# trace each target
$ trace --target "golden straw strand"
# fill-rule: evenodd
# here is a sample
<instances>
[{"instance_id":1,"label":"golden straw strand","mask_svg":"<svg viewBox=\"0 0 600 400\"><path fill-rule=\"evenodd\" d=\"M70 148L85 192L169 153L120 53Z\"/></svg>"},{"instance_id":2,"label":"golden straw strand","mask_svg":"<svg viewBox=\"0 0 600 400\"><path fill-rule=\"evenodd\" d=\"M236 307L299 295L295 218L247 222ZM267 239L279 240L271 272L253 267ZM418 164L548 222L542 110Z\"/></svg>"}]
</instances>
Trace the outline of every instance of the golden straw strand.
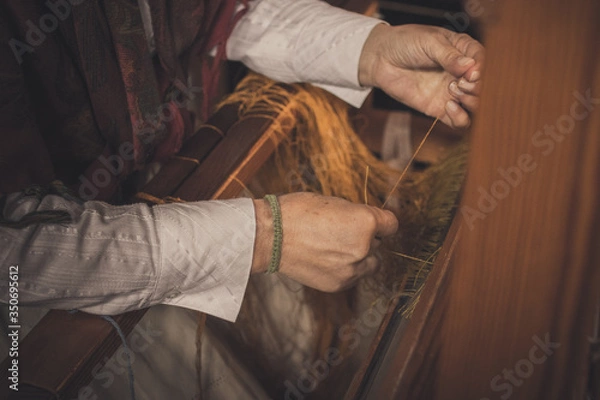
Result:
<instances>
[{"instance_id":1,"label":"golden straw strand","mask_svg":"<svg viewBox=\"0 0 600 400\"><path fill-rule=\"evenodd\" d=\"M394 251L390 251L392 254L415 261L416 261L429 264L433 264L433 262L427 260L423 260L416 257L411 256L401 253Z\"/></svg>"},{"instance_id":2,"label":"golden straw strand","mask_svg":"<svg viewBox=\"0 0 600 400\"><path fill-rule=\"evenodd\" d=\"M435 126L439 119L439 117L434 120L434 121L426 134L413 154L411 158L405 167L400 176L391 190L381 208L384 208L387 203L398 186L400 182L410 167L416 156L425 142Z\"/></svg>"},{"instance_id":3,"label":"golden straw strand","mask_svg":"<svg viewBox=\"0 0 600 400\"><path fill-rule=\"evenodd\" d=\"M169 203L183 203L187 202L178 197L169 196L165 196L167 197L164 197L164 200Z\"/></svg>"},{"instance_id":4,"label":"golden straw strand","mask_svg":"<svg viewBox=\"0 0 600 400\"><path fill-rule=\"evenodd\" d=\"M176 154L173 158L192 162L198 165L201 164L199 163L201 162L196 159L189 157L177 155Z\"/></svg>"},{"instance_id":5,"label":"golden straw strand","mask_svg":"<svg viewBox=\"0 0 600 400\"><path fill-rule=\"evenodd\" d=\"M430 260L437 255L441 248L441 246L440 246L432 253L430 255L425 262L428 263L433 264ZM424 268L424 264L419 270L416 276L415 277L415 282L417 282Z\"/></svg>"},{"instance_id":6,"label":"golden straw strand","mask_svg":"<svg viewBox=\"0 0 600 400\"><path fill-rule=\"evenodd\" d=\"M140 199L143 200L157 204L165 204L166 202L165 200L152 195L144 192L138 192L135 196Z\"/></svg>"},{"instance_id":7,"label":"golden straw strand","mask_svg":"<svg viewBox=\"0 0 600 400\"><path fill-rule=\"evenodd\" d=\"M234 176L236 175L232 176L233 180L237 182L242 188L242 189L246 190L251 197L252 199L256 199L256 197L252 191L236 176Z\"/></svg>"}]
</instances>

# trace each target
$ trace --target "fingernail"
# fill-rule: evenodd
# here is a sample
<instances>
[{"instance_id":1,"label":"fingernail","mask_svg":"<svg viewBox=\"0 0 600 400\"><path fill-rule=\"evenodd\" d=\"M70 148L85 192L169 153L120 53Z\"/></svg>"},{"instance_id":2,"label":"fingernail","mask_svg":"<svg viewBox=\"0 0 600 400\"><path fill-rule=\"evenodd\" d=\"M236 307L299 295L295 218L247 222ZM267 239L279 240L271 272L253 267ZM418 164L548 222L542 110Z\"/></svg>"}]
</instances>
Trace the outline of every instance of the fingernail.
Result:
<instances>
[{"instance_id":1,"label":"fingernail","mask_svg":"<svg viewBox=\"0 0 600 400\"><path fill-rule=\"evenodd\" d=\"M469 82L466 80L461 78L458 83L458 87L464 90L470 91L474 89L475 87L475 83Z\"/></svg>"},{"instance_id":2,"label":"fingernail","mask_svg":"<svg viewBox=\"0 0 600 400\"><path fill-rule=\"evenodd\" d=\"M479 71L475 71L471 73L470 82L477 81L480 77L480 73Z\"/></svg>"},{"instance_id":3,"label":"fingernail","mask_svg":"<svg viewBox=\"0 0 600 400\"><path fill-rule=\"evenodd\" d=\"M475 60L469 57L460 57L458 60L458 64L462 66L465 66L471 63L474 63L475 61Z\"/></svg>"},{"instance_id":4,"label":"fingernail","mask_svg":"<svg viewBox=\"0 0 600 400\"><path fill-rule=\"evenodd\" d=\"M456 113L459 109L459 107L457 103L453 101L448 101L446 104L446 108L449 112L454 113Z\"/></svg>"},{"instance_id":5,"label":"fingernail","mask_svg":"<svg viewBox=\"0 0 600 400\"><path fill-rule=\"evenodd\" d=\"M463 92L459 89L457 84L456 81L452 81L449 86L451 92L458 96L464 95L464 92Z\"/></svg>"}]
</instances>

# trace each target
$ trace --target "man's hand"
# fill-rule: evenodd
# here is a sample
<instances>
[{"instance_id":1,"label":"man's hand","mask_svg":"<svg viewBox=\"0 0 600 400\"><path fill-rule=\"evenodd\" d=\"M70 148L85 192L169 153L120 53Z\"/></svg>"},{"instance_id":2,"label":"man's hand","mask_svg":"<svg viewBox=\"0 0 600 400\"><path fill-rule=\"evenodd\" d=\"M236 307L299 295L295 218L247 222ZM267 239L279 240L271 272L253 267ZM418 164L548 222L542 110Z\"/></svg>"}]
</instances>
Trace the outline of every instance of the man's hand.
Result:
<instances>
[{"instance_id":1,"label":"man's hand","mask_svg":"<svg viewBox=\"0 0 600 400\"><path fill-rule=\"evenodd\" d=\"M422 25L404 25L393 27L382 24L375 27L365 43L359 63L359 81L364 86L377 86L397 100L432 117L439 117L441 121L452 127L466 127L471 123L467 111L475 111L479 102L480 80L484 57L484 50L481 44L465 34L458 34L442 28Z\"/></svg>"},{"instance_id":2,"label":"man's hand","mask_svg":"<svg viewBox=\"0 0 600 400\"><path fill-rule=\"evenodd\" d=\"M339 198L327 197L309 193L294 193L278 197L281 207L283 226L283 245L280 272L301 283L316 289L328 292L337 291L351 286L362 276L374 272L380 262L372 252L381 242L380 238L396 233L398 222L394 214L389 211L365 205L355 204ZM266 271L270 259L273 240L273 229L271 212L268 204L263 200L255 200L257 227L252 269L253 273Z\"/></svg>"}]
</instances>

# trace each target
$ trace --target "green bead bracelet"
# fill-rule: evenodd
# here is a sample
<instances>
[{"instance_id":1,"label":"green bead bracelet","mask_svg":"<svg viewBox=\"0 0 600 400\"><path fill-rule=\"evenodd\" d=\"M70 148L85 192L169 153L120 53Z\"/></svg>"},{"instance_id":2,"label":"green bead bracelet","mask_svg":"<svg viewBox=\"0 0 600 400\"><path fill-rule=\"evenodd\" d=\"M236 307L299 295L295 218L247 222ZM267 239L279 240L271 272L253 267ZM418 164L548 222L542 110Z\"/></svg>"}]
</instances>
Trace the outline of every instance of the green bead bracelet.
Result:
<instances>
[{"instance_id":1,"label":"green bead bracelet","mask_svg":"<svg viewBox=\"0 0 600 400\"><path fill-rule=\"evenodd\" d=\"M280 266L281 257L282 253L283 231L281 210L280 205L276 196L272 194L267 194L264 198L269 203L273 218L274 237L272 253L267 272L269 274L277 272Z\"/></svg>"}]
</instances>

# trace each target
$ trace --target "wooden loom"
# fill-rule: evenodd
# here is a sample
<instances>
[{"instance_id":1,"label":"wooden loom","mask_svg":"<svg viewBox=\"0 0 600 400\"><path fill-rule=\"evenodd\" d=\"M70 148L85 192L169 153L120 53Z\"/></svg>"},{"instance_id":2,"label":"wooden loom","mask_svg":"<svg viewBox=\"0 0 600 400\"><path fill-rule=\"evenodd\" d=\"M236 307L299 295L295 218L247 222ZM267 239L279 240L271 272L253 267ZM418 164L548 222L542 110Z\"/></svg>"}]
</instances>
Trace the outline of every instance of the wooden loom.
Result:
<instances>
[{"instance_id":1,"label":"wooden loom","mask_svg":"<svg viewBox=\"0 0 600 400\"><path fill-rule=\"evenodd\" d=\"M583 96L589 88L592 99L600 98L600 3L593 0L529 2L506 0L498 4L483 2L487 61L481 107L472 130L472 148L469 171L462 202L463 208L456 218L411 319L403 320L390 308L369 357L347 391L346 399L499 399L503 394L513 399L584 399L587 387L599 397L600 365L592 363L594 345L594 322L600 301L600 108L598 99L575 107L575 113L589 115L573 124L571 133L560 134L558 126L567 122L578 93ZM113 351L120 343L111 326L95 317L52 311L21 344L21 382L33 385L34 398L76 397L77 390L91 378L90 369L101 358ZM186 171L188 177L202 176L205 183L188 190L180 181L167 191L151 186L145 190L158 198L172 197L188 200L234 196L241 188L240 182L251 176L277 145L269 134L270 120L257 118L244 121L244 132L226 108L209 122L219 128L204 127L195 138L198 142L194 152L191 145L161 173L170 177L174 168ZM532 363L531 374L526 368L534 347L546 337L561 344L541 363ZM131 330L143 314L143 310L119 316L117 320L125 330ZM522 169L521 179L512 185L499 173L514 167ZM486 204L482 199L482 191L492 194L492 190L502 199ZM504 377L504 370L523 369L514 382ZM557 127L554 136L543 135L544 125ZM482 214L464 214L467 206ZM8 388L2 384L3 399ZM43 397L38 388L46 389Z\"/></svg>"}]
</instances>

